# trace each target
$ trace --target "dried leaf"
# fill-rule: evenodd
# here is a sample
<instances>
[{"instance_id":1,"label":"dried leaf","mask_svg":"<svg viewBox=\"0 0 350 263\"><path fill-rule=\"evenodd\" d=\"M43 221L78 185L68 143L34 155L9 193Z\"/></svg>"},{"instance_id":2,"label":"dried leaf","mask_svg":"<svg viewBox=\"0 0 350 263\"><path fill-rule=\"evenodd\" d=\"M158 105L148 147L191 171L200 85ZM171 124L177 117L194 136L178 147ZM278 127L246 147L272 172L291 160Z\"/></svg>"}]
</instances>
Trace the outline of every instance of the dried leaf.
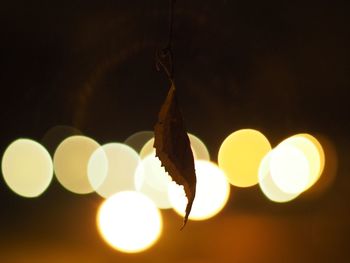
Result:
<instances>
[{"instance_id":1,"label":"dried leaf","mask_svg":"<svg viewBox=\"0 0 350 263\"><path fill-rule=\"evenodd\" d=\"M194 159L190 144L189 138L185 128L183 119L176 96L176 90L173 83L170 88L165 101L162 106L158 117L158 121L154 128L154 134L155 138L154 145L156 149L156 155L160 160L165 169L176 183L180 185L183 185L188 201L185 214L183 227L184 227L188 219L195 196L196 186L196 177L195 172Z\"/></svg>"}]
</instances>

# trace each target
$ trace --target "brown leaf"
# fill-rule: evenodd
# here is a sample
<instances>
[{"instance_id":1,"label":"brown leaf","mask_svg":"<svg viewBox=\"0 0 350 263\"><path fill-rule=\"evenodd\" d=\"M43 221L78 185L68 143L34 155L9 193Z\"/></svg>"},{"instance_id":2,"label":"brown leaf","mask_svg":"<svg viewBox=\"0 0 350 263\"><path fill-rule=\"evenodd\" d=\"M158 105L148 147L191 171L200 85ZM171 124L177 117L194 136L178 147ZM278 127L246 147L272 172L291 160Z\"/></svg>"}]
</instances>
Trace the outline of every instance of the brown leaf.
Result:
<instances>
[{"instance_id":1,"label":"brown leaf","mask_svg":"<svg viewBox=\"0 0 350 263\"><path fill-rule=\"evenodd\" d=\"M172 84L169 90L166 98L160 110L157 123L154 128L154 138L155 136L154 146L156 149L156 155L160 160L165 169L176 183L183 186L188 200L183 227L184 227L188 219L195 196L196 188L196 177L195 172L194 159L190 144L190 141L185 128L183 119L176 96L176 90L174 84Z\"/></svg>"}]
</instances>

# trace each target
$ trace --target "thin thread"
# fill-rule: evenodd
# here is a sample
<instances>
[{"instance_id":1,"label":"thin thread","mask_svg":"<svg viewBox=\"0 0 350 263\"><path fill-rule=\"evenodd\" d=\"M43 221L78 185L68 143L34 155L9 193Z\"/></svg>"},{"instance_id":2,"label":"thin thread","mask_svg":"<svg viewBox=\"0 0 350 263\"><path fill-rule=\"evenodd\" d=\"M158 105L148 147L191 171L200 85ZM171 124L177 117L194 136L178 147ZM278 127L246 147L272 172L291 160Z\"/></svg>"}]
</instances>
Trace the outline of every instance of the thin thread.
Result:
<instances>
[{"instance_id":1,"label":"thin thread","mask_svg":"<svg viewBox=\"0 0 350 263\"><path fill-rule=\"evenodd\" d=\"M158 72L162 67L165 72L171 84L174 84L174 67L173 44L173 34L174 12L174 7L176 0L170 0L169 7L169 32L167 45L163 49L159 50L156 51L156 65Z\"/></svg>"}]
</instances>

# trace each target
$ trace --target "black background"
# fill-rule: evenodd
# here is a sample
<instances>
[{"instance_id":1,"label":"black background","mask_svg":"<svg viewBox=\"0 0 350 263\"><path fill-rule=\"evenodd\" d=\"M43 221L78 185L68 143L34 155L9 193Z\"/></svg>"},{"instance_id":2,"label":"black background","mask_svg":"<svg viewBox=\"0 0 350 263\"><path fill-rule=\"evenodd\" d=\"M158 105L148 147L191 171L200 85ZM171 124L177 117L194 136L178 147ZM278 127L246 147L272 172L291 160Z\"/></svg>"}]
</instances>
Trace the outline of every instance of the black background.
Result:
<instances>
[{"instance_id":1,"label":"black background","mask_svg":"<svg viewBox=\"0 0 350 263\"><path fill-rule=\"evenodd\" d=\"M95 195L79 196L66 192L55 180L44 195L36 199L26 199L15 196L0 178L0 262L261 262L345 262L350 259L349 160L349 64L350 57L349 44L349 5L347 1L196 1L178 1L176 5L174 30L175 76L180 101L188 130L202 138L207 145L215 162L219 145L227 135L240 128L254 128L263 132L274 145L287 136L300 132L307 132L327 138L337 150L338 169L336 179L327 191L317 195L303 196L288 204L276 204L267 200L256 186L247 190L233 188L230 202L220 216L205 222L192 222L180 233L181 219L169 211L164 212L164 232L158 243L149 251L136 255L126 255L112 250L101 240L95 226L95 213L102 199ZM138 1L0 1L0 80L1 154L15 138L23 137L40 140L49 128L61 124L73 126L100 142L123 141L136 131L152 129L168 87L166 75L156 72L154 58L155 50L165 44L167 39L168 2L158 0Z\"/></svg>"}]
</instances>

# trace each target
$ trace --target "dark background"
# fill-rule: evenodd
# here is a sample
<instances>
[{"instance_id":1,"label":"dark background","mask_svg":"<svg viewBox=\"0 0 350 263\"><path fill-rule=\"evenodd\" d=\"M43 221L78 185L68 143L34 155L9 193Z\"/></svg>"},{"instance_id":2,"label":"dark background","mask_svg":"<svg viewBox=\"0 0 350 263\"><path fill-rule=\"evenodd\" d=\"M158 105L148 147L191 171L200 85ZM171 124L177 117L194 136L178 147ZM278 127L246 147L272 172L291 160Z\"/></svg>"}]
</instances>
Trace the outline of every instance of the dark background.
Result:
<instances>
[{"instance_id":1,"label":"dark background","mask_svg":"<svg viewBox=\"0 0 350 263\"><path fill-rule=\"evenodd\" d=\"M268 201L257 187L246 189L233 188L230 202L219 216L204 222L192 222L180 233L181 218L170 211L164 212L164 232L158 243L149 251L135 255L126 255L112 250L101 240L95 226L95 213L102 199L95 195L79 196L67 192L54 180L47 192L38 199L26 199L16 196L0 178L0 262L32 263L51 262L184 262L188 263L207 262L346 262L350 260L350 221L349 136L350 128L349 113L350 57L349 40L350 10L348 1L227 1L178 1L176 5L174 31L175 75L180 101L188 130L203 139L215 161L219 146L227 135L240 128L254 128L263 132L274 145L287 136L300 132L307 132L326 138L337 154L327 158L337 164L336 180L325 189L316 193L307 193L289 204L278 204ZM0 84L1 92L0 115L2 123L0 141L1 153L18 136L40 140L49 128L61 124L73 126L102 143L113 141L123 141L134 132L152 129L157 117L157 113L168 88L166 77L156 71L154 60L155 50L166 43L168 24L168 2L164 0L134 1L0 1Z\"/></svg>"}]
</instances>

